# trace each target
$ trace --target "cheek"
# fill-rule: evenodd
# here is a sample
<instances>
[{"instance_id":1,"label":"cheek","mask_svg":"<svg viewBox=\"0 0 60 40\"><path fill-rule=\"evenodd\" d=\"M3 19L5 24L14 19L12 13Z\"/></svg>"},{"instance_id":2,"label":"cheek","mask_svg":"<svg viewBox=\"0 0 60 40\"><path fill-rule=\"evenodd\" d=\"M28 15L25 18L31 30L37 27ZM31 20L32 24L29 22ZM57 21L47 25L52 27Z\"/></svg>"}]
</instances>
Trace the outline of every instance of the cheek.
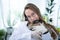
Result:
<instances>
[{"instance_id":1,"label":"cheek","mask_svg":"<svg viewBox=\"0 0 60 40\"><path fill-rule=\"evenodd\" d=\"M39 19L38 15L35 15L35 19Z\"/></svg>"},{"instance_id":2,"label":"cheek","mask_svg":"<svg viewBox=\"0 0 60 40\"><path fill-rule=\"evenodd\" d=\"M28 20L29 22L33 22L33 20L29 19Z\"/></svg>"},{"instance_id":3,"label":"cheek","mask_svg":"<svg viewBox=\"0 0 60 40\"><path fill-rule=\"evenodd\" d=\"M28 17L28 21L31 21L30 17L29 19Z\"/></svg>"}]
</instances>

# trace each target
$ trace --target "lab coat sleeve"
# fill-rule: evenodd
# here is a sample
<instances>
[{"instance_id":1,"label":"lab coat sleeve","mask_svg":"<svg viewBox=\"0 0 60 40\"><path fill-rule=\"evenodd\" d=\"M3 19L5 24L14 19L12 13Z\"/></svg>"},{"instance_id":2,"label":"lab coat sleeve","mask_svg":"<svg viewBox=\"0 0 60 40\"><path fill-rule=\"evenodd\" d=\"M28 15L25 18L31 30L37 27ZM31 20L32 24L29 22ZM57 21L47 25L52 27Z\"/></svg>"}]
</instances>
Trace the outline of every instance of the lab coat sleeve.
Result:
<instances>
[{"instance_id":1,"label":"lab coat sleeve","mask_svg":"<svg viewBox=\"0 0 60 40\"><path fill-rule=\"evenodd\" d=\"M22 22L20 22L19 27L16 29L15 29L13 33L9 39L10 40L31 40L31 31L27 28L26 23ZM17 26L18 26L18 25L17 24Z\"/></svg>"}]
</instances>

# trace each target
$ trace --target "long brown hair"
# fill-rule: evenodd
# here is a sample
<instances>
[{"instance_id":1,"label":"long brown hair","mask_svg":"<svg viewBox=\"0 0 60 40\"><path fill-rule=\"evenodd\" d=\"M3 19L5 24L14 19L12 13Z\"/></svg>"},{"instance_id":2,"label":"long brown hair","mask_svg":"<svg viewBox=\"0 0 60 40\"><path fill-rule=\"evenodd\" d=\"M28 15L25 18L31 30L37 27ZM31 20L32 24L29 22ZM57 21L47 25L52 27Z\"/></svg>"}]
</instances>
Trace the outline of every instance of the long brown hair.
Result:
<instances>
[{"instance_id":1,"label":"long brown hair","mask_svg":"<svg viewBox=\"0 0 60 40\"><path fill-rule=\"evenodd\" d=\"M38 7L35 5L31 3L28 3L26 6L24 10L24 17L25 17L25 21L28 21L28 24L30 23L28 20L27 16L25 15L25 11L26 9L30 9L33 10L34 12L36 12L39 17L40 21L43 22L47 29L49 30L51 30L52 33L51 33L51 36L55 39L56 38L56 34L58 34L57 30L55 28L54 26L47 23L43 20L43 17L41 16L41 13ZM52 31L51 29L53 29ZM54 32L54 31L56 31ZM56 33L55 33L56 32Z\"/></svg>"},{"instance_id":2,"label":"long brown hair","mask_svg":"<svg viewBox=\"0 0 60 40\"><path fill-rule=\"evenodd\" d=\"M35 12L36 12L39 17L41 21L43 20L41 15L40 12L39 8L33 4L32 3L28 3L30 4L27 4L24 10L24 12L25 20L28 21L28 19L26 15L25 16L25 11L26 9L30 9Z\"/></svg>"}]
</instances>

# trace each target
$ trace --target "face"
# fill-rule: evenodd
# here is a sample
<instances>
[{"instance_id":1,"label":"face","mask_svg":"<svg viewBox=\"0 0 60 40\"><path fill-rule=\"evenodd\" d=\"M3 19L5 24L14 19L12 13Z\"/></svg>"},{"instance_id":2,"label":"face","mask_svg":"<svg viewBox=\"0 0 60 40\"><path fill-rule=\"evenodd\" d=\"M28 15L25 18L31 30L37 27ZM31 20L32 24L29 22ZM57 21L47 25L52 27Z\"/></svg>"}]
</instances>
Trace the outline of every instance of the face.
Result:
<instances>
[{"instance_id":1,"label":"face","mask_svg":"<svg viewBox=\"0 0 60 40\"><path fill-rule=\"evenodd\" d=\"M38 13L36 13L30 9L26 9L25 11L25 15L26 15L30 23L31 23L36 20L39 20L39 18L37 14Z\"/></svg>"}]
</instances>

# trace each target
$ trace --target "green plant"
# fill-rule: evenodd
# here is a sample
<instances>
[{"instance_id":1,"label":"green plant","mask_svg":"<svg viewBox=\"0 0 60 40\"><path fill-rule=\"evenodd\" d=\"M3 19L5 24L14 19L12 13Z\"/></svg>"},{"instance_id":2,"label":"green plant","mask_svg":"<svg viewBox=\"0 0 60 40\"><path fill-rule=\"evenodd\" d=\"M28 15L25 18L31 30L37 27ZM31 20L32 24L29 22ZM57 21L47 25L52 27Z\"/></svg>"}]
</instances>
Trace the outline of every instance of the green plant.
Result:
<instances>
[{"instance_id":1,"label":"green plant","mask_svg":"<svg viewBox=\"0 0 60 40\"><path fill-rule=\"evenodd\" d=\"M6 31L4 29L0 29L0 40L3 40L6 34Z\"/></svg>"},{"instance_id":2,"label":"green plant","mask_svg":"<svg viewBox=\"0 0 60 40\"><path fill-rule=\"evenodd\" d=\"M55 4L55 3L52 2L55 0L46 0L48 1L48 5L47 6L49 7L46 7L46 11L50 14L54 11L52 10Z\"/></svg>"},{"instance_id":3,"label":"green plant","mask_svg":"<svg viewBox=\"0 0 60 40\"><path fill-rule=\"evenodd\" d=\"M56 28L59 33L60 33L60 28Z\"/></svg>"},{"instance_id":4,"label":"green plant","mask_svg":"<svg viewBox=\"0 0 60 40\"><path fill-rule=\"evenodd\" d=\"M53 9L56 3L54 3L54 0L47 0L47 5L46 10L48 17L49 15L48 19L48 23L52 23L53 22L53 18L51 16L54 10Z\"/></svg>"}]
</instances>

